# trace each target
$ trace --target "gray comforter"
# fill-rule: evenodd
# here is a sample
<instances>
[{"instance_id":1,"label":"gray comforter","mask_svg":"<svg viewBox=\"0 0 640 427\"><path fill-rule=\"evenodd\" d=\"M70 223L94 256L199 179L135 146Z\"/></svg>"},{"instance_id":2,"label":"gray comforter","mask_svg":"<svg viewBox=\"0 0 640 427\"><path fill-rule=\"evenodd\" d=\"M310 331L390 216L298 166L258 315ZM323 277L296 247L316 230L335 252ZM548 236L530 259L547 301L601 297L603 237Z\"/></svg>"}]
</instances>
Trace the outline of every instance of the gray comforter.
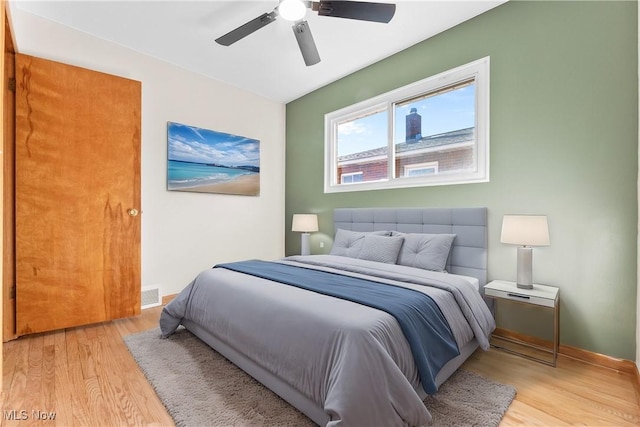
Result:
<instances>
[{"instance_id":1,"label":"gray comforter","mask_svg":"<svg viewBox=\"0 0 640 427\"><path fill-rule=\"evenodd\" d=\"M322 407L331 420L327 426L419 426L431 424L431 417L416 391L419 387L418 372L408 344L396 320L385 312L350 302L221 268L202 271L163 311L159 322L163 336L170 336L184 319L195 322L213 335L287 383ZM385 281L419 290L431 296L441 309L451 328L459 347L476 338L482 348L488 349L488 337L495 327L494 320L479 293L458 276L375 262L328 255L287 257L282 262L362 277Z\"/></svg>"}]
</instances>

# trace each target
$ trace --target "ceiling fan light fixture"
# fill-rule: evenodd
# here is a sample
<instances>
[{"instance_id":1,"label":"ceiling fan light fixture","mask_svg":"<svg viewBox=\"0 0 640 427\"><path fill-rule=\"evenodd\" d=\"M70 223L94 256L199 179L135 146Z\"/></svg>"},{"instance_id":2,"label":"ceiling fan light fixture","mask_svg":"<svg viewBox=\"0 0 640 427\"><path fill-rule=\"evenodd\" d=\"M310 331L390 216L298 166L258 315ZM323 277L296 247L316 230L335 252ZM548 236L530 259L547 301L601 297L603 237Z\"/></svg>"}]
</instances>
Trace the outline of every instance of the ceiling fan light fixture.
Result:
<instances>
[{"instance_id":1,"label":"ceiling fan light fixture","mask_svg":"<svg viewBox=\"0 0 640 427\"><path fill-rule=\"evenodd\" d=\"M300 20L305 16L306 12L306 5L300 0L281 0L278 7L278 14L283 18L290 21L296 21Z\"/></svg>"},{"instance_id":2,"label":"ceiling fan light fixture","mask_svg":"<svg viewBox=\"0 0 640 427\"><path fill-rule=\"evenodd\" d=\"M292 28L306 65L310 66L320 62L320 57L308 23L304 18L308 7L320 16L324 16L382 23L387 23L394 17L396 5L391 3L384 3L361 1L351 1L347 0L341 1L323 0L319 1L299 0L279 0L278 5L269 13L264 13L229 32L215 40L220 45L229 46L260 29L273 22L279 17L294 22Z\"/></svg>"}]
</instances>

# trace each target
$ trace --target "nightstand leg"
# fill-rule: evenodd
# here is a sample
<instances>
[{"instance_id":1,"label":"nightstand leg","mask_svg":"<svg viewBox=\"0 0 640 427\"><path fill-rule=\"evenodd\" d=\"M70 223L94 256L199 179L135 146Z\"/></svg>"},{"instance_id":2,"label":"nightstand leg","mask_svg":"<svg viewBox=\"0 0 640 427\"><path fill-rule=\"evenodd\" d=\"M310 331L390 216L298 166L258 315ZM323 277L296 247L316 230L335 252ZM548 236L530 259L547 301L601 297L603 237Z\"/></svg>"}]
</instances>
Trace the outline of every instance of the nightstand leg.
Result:
<instances>
[{"instance_id":1,"label":"nightstand leg","mask_svg":"<svg viewBox=\"0 0 640 427\"><path fill-rule=\"evenodd\" d=\"M559 301L557 301L554 308L554 334L553 363L554 368L556 365L559 348Z\"/></svg>"}]
</instances>

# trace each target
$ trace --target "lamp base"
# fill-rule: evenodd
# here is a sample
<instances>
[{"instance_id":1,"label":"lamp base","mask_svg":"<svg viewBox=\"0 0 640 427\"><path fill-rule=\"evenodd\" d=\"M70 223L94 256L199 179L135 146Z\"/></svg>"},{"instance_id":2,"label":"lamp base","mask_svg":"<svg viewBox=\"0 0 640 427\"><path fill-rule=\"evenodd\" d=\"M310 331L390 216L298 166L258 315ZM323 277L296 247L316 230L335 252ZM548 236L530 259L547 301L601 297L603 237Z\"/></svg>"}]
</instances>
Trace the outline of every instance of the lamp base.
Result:
<instances>
[{"instance_id":1,"label":"lamp base","mask_svg":"<svg viewBox=\"0 0 640 427\"><path fill-rule=\"evenodd\" d=\"M516 281L517 288L524 289L533 289L532 270L532 247L517 247L517 283Z\"/></svg>"},{"instance_id":2,"label":"lamp base","mask_svg":"<svg viewBox=\"0 0 640 427\"><path fill-rule=\"evenodd\" d=\"M310 244L309 240L310 236L310 233L305 232L301 234L301 255L310 255Z\"/></svg>"}]
</instances>

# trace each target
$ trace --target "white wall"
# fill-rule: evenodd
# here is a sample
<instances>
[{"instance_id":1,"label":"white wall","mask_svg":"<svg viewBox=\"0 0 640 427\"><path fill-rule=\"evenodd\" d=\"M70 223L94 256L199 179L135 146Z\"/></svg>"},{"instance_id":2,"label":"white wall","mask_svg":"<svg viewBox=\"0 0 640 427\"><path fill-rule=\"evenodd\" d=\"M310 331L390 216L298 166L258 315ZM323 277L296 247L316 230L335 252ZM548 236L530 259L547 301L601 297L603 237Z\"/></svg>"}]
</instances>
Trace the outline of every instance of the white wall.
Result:
<instances>
[{"instance_id":1,"label":"white wall","mask_svg":"<svg viewBox=\"0 0 640 427\"><path fill-rule=\"evenodd\" d=\"M640 169L639 167L638 184L638 244L637 283L637 300L636 331L636 364L640 372ZM639 68L639 101L640 99L640 25L638 30ZM640 163L640 125L639 127L639 165ZM640 8L638 8L638 19L640 23ZM640 109L639 111L639 124L640 122Z\"/></svg>"},{"instance_id":2,"label":"white wall","mask_svg":"<svg viewBox=\"0 0 640 427\"><path fill-rule=\"evenodd\" d=\"M118 45L21 11L13 6L10 15L18 52L142 81L142 286L161 284L163 295L175 294L184 288L198 272L217 263L250 258L275 259L284 255L284 223L285 109L283 104L269 100L141 54ZM261 185L259 197L166 191L167 143L167 120L253 138L261 141Z\"/></svg>"}]
</instances>

